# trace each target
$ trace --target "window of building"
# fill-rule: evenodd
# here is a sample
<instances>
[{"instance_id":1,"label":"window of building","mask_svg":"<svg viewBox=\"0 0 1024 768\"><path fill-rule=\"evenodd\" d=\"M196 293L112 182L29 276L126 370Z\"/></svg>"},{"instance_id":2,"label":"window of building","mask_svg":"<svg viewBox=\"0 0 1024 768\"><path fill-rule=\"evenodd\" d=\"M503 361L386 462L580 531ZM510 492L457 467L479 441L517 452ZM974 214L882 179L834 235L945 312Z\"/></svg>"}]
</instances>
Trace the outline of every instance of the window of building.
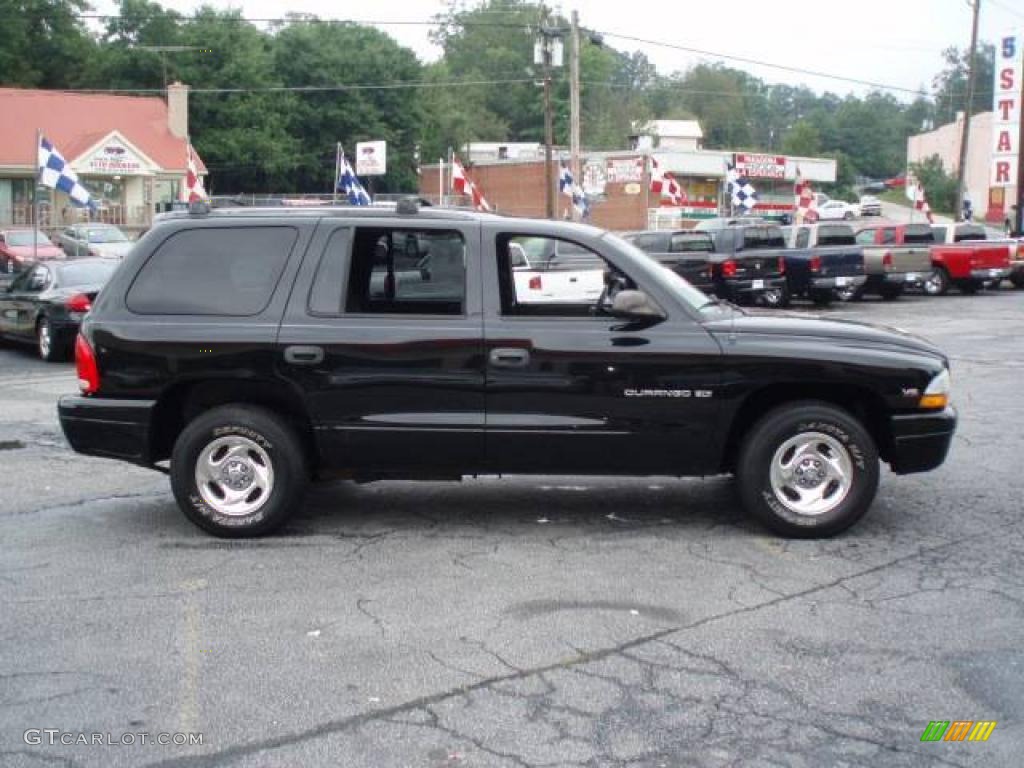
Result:
<instances>
[{"instance_id":1,"label":"window of building","mask_svg":"<svg viewBox=\"0 0 1024 768\"><path fill-rule=\"evenodd\" d=\"M293 227L239 227L235 228L201 228L182 231L171 236L158 247L137 275L127 295L127 306L133 312L144 314L231 316L250 316L260 314L268 305L298 236Z\"/></svg>"},{"instance_id":2,"label":"window of building","mask_svg":"<svg viewBox=\"0 0 1024 768\"><path fill-rule=\"evenodd\" d=\"M573 242L551 237L504 234L497 237L499 284L502 303L502 315L534 315L576 317L590 317L605 291L606 281L616 281L619 288L635 286L596 252ZM515 263L519 252L524 253L530 265L528 269L516 268Z\"/></svg>"},{"instance_id":3,"label":"window of building","mask_svg":"<svg viewBox=\"0 0 1024 768\"><path fill-rule=\"evenodd\" d=\"M378 228L357 228L354 235L346 296L345 311L349 313L456 315L464 314L466 289L465 242L461 234L455 231Z\"/></svg>"}]
</instances>

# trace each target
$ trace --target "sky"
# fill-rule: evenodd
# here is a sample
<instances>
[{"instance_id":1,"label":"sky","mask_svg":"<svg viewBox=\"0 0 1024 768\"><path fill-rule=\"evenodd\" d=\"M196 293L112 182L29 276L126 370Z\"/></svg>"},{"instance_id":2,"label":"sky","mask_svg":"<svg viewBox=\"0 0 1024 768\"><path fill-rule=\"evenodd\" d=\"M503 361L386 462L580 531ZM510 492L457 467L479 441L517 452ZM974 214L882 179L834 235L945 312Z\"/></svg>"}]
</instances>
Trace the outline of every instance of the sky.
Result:
<instances>
[{"instance_id":1,"label":"sky","mask_svg":"<svg viewBox=\"0 0 1024 768\"><path fill-rule=\"evenodd\" d=\"M932 79L942 68L941 50L951 46L966 48L971 38L971 7L966 0L861 0L841 2L825 0L627 0L570 0L549 3L566 15L577 9L582 26L609 34L605 42L623 51L641 50L665 74L705 61L719 60L713 55L701 55L613 37L612 33L853 78L909 90L930 89ZM330 0L301 0L285 3L275 0L157 0L163 5L185 13L202 4L241 10L244 17L279 17L288 12L310 13L325 18L385 22L427 21L450 4L447 0L375 0L371 3ZM1009 31L1024 35L1024 0L981 0L979 39L990 42ZM721 59L770 83L804 84L818 91L865 94L869 86ZM441 51L429 41L427 26L383 24L379 27L427 61L438 59ZM96 12L109 13L117 10L112 0L93 0ZM897 97L912 98L912 94L892 91ZM472 7L476 3L458 0L459 5Z\"/></svg>"}]
</instances>

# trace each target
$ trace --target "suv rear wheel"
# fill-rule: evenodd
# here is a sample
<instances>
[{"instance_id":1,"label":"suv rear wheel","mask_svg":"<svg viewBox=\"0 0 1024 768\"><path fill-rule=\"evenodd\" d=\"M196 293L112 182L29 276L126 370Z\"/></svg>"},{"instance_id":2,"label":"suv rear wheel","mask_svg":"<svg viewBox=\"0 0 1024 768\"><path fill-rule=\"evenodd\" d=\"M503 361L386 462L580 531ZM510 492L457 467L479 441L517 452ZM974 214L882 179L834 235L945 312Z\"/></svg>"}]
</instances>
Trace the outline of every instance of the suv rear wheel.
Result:
<instances>
[{"instance_id":1,"label":"suv rear wheel","mask_svg":"<svg viewBox=\"0 0 1024 768\"><path fill-rule=\"evenodd\" d=\"M879 461L875 443L860 422L843 410L821 402L805 401L782 406L763 417L748 434L740 452L736 474L740 496L746 509L772 529L786 536L809 538L830 536L848 528L864 514L874 499L879 480Z\"/></svg>"},{"instance_id":2,"label":"suv rear wheel","mask_svg":"<svg viewBox=\"0 0 1024 768\"><path fill-rule=\"evenodd\" d=\"M230 405L215 408L202 414L189 423L178 437L173 450L170 469L172 488L179 507L192 522L210 533L227 538L251 537L271 532L281 526L301 504L308 478L303 446L292 428L282 418L263 408L246 405Z\"/></svg>"}]
</instances>

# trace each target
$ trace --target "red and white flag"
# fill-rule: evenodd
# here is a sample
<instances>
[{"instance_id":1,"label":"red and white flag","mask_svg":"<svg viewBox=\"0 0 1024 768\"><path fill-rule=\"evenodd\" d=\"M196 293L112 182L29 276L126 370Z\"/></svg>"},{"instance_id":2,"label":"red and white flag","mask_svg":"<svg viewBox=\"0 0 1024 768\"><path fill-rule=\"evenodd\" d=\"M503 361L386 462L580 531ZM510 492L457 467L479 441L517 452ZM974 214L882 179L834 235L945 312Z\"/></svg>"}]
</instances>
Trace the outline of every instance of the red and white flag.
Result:
<instances>
[{"instance_id":1,"label":"red and white flag","mask_svg":"<svg viewBox=\"0 0 1024 768\"><path fill-rule=\"evenodd\" d=\"M924 188L912 177L908 174L906 182L906 195L913 203L915 209L922 212L926 217L929 223L934 223L934 218L927 200Z\"/></svg>"},{"instance_id":2,"label":"red and white flag","mask_svg":"<svg viewBox=\"0 0 1024 768\"><path fill-rule=\"evenodd\" d=\"M467 196L471 198L475 209L481 211L490 211L491 207L479 189L467 175L465 169L457 157L453 157L452 183L455 191L459 194Z\"/></svg>"},{"instance_id":3,"label":"red and white flag","mask_svg":"<svg viewBox=\"0 0 1024 768\"><path fill-rule=\"evenodd\" d=\"M687 195L671 173L663 171L654 157L651 157L651 173L650 192L672 206L681 206L688 202Z\"/></svg>"},{"instance_id":4,"label":"red and white flag","mask_svg":"<svg viewBox=\"0 0 1024 768\"><path fill-rule=\"evenodd\" d=\"M181 193L181 199L186 202L194 202L206 200L208 196L203 185L202 179L199 174L196 154L191 144L187 143L187 158L186 173Z\"/></svg>"},{"instance_id":5,"label":"red and white flag","mask_svg":"<svg viewBox=\"0 0 1024 768\"><path fill-rule=\"evenodd\" d=\"M818 217L816 201L810 181L803 179L798 168L794 186L795 206L794 223L798 225L816 221Z\"/></svg>"}]
</instances>

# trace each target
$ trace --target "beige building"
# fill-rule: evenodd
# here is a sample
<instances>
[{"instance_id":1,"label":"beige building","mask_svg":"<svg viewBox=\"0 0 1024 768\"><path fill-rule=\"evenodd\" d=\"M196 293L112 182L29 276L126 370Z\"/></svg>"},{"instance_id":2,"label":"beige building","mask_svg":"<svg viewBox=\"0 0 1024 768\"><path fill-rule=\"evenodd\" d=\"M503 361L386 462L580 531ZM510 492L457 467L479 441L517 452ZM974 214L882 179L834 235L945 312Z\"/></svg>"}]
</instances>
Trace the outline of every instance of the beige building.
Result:
<instances>
[{"instance_id":1,"label":"beige building","mask_svg":"<svg viewBox=\"0 0 1024 768\"><path fill-rule=\"evenodd\" d=\"M992 160L994 112L975 114L971 119L965 178L967 193L976 215L994 223L1002 223L1008 214L1010 202L1015 199L1016 187L1009 187L1005 189L989 187ZM907 147L908 164L922 161L936 154L949 174L956 174L958 170L963 124L963 113L958 113L956 121L939 127L929 132L909 137Z\"/></svg>"}]
</instances>

